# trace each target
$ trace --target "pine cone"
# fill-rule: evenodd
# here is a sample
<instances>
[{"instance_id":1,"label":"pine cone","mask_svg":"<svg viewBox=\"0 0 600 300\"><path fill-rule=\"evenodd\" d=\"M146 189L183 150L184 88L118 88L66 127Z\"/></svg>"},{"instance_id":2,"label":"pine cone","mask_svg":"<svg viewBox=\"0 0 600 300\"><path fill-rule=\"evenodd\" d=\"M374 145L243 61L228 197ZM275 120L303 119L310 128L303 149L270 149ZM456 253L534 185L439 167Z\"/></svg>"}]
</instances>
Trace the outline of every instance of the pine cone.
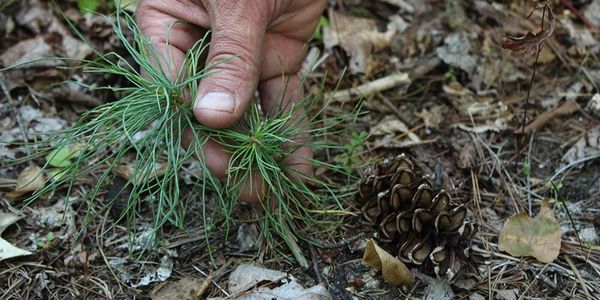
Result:
<instances>
[{"instance_id":1,"label":"pine cone","mask_svg":"<svg viewBox=\"0 0 600 300\"><path fill-rule=\"evenodd\" d=\"M453 277L460 269L462 260L468 256L468 242L476 232L476 226L467 221L468 209L464 206L453 203L449 194L443 190L434 190L428 177L424 176L406 156L402 154L391 160L386 160L367 171L367 175L358 182L358 191L355 198L361 208L364 222L378 229L380 241L390 245L400 259L409 264L423 266L425 270L433 271L439 276Z\"/></svg>"}]
</instances>

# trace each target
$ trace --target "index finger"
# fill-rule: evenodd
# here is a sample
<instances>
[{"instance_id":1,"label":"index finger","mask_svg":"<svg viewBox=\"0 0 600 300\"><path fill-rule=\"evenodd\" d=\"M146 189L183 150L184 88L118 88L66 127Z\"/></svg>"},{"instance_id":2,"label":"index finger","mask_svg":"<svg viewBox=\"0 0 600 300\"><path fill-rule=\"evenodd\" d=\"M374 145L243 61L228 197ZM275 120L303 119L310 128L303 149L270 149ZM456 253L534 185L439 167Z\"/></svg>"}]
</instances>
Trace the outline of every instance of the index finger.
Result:
<instances>
[{"instance_id":1,"label":"index finger","mask_svg":"<svg viewBox=\"0 0 600 300\"><path fill-rule=\"evenodd\" d=\"M162 70L172 81L181 80L180 75L186 52L204 35L205 30L192 24L188 23L182 22L168 11L163 9L161 5L161 1L148 1L139 1L136 11L136 20L144 36L149 39L156 48L157 52L155 57L150 57L154 65L160 65Z\"/></svg>"}]
</instances>

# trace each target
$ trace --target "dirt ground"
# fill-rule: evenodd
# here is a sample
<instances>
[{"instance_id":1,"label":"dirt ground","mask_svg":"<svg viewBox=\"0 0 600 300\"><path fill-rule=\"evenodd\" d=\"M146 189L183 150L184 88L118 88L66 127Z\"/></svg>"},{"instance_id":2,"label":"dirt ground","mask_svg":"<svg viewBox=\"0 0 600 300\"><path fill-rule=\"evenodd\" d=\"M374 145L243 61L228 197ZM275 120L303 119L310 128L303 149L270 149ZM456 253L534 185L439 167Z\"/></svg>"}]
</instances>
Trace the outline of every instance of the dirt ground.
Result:
<instances>
[{"instance_id":1,"label":"dirt ground","mask_svg":"<svg viewBox=\"0 0 600 300\"><path fill-rule=\"evenodd\" d=\"M340 153L317 154L319 158L335 164L344 163L357 176L374 161L404 153L469 210L469 220L480 228L469 244L469 258L453 278L438 278L423 267L408 265L417 280L413 285L397 287L383 280L382 273L361 262L365 246L376 230L362 222L360 207L349 197L345 203L354 216L349 216L328 236L313 236L322 246L299 243L311 267L302 269L283 247L277 251L265 246L256 232L256 220L244 204L236 209L230 232L215 232L206 237L200 206L187 208L185 231L165 226L160 247L141 252L141 241L152 217L139 213L134 238L123 225L109 226L119 212L118 205L83 228L87 211L111 196L119 182L105 188L98 199L82 201L96 180L93 174L80 180L68 200L65 189L59 189L25 207L24 195L14 195L19 178L30 164L43 165L43 159L17 164L4 163L23 155L17 143L35 139L34 133L45 133L69 127L88 109L116 99L117 95L82 87L72 82L101 86L122 84L123 78L82 72L77 63L49 58L0 73L0 208L0 255L8 243L27 253L0 260L0 299L201 299L208 297L255 299L279 298L254 295L255 287L232 294L232 275L239 266L249 263L276 271L254 286L275 289L297 281L304 288L314 287L316 292L298 299L600 299L600 0L552 0L543 14L540 1L396 0L331 0L319 32L310 43L305 68L307 92L317 92L323 79L326 93L339 88L326 112L336 115L361 102L368 112L360 116L345 139L351 147ZM47 57L94 58L90 45L102 53L113 51L126 55L106 17L80 12L75 1L52 4L43 0L0 1L0 68ZM560 245L559 257L546 261L535 255L516 255L500 249L499 236L509 218L519 213L537 215L544 199L548 199L554 222L560 227L557 243L534 231L533 237L512 233L511 237L537 239L543 256ZM519 46L503 44L504 36L520 37L532 32L523 39L511 40ZM99 13L111 13L110 4L98 7ZM366 144L354 145L360 136L369 135ZM23 218L9 222L8 212ZM182 181L193 174L181 174ZM259 276L269 272L260 268ZM83 35L78 36L69 23Z\"/></svg>"}]
</instances>

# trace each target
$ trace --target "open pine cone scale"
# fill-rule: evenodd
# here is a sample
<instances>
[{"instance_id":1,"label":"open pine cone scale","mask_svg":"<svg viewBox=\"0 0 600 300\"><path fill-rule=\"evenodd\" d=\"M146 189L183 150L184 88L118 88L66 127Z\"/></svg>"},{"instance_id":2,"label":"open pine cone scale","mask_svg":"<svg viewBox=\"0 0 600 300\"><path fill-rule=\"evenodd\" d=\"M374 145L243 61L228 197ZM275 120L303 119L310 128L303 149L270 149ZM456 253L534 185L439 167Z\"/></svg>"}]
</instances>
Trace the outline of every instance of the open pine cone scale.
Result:
<instances>
[{"instance_id":1,"label":"open pine cone scale","mask_svg":"<svg viewBox=\"0 0 600 300\"><path fill-rule=\"evenodd\" d=\"M458 272L461 266L461 258L466 258L468 254L468 243L476 231L476 226L468 221L468 210L466 206L453 203L449 193L443 190L434 190L430 181L405 155L400 155L395 158L376 165L371 169L367 171L367 175L358 182L356 201L361 207L364 223L378 229L380 241L391 245L398 257L407 263L419 266L423 266L440 276L451 277Z\"/></svg>"}]
</instances>

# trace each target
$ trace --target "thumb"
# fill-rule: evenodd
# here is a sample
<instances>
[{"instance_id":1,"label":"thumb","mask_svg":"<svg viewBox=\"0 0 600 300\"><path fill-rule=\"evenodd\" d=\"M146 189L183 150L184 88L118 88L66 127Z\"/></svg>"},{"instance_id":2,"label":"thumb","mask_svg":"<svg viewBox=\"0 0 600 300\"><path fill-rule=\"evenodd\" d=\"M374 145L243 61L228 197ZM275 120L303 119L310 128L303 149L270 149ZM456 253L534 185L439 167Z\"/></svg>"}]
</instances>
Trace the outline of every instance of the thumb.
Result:
<instances>
[{"instance_id":1,"label":"thumb","mask_svg":"<svg viewBox=\"0 0 600 300\"><path fill-rule=\"evenodd\" d=\"M261 65L262 47L267 22L266 9L261 7L265 1L210 0L202 1L208 13L212 31L212 36L206 64L211 74L200 82L197 97L194 104L194 113L198 121L205 125L215 128L224 128L233 125L245 112L256 89L260 74L259 66Z\"/></svg>"}]
</instances>

